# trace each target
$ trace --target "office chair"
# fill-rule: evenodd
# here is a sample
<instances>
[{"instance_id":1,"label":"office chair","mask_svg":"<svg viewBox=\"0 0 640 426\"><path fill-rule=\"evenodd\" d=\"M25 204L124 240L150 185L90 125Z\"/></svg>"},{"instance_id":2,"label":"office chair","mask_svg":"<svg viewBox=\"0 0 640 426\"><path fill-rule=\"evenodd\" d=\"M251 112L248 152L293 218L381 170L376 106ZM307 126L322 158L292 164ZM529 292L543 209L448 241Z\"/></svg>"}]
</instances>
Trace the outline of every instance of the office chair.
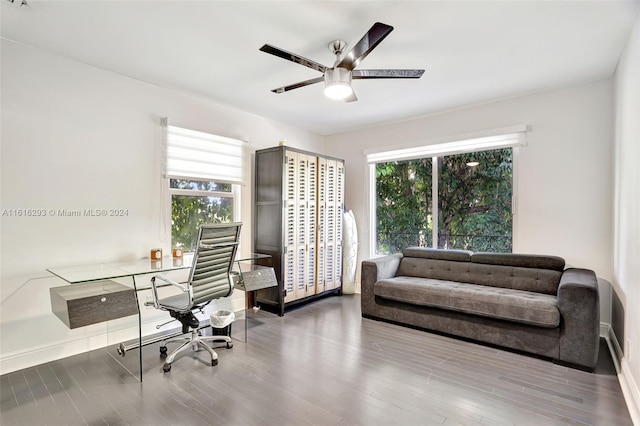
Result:
<instances>
[{"instance_id":1,"label":"office chair","mask_svg":"<svg viewBox=\"0 0 640 426\"><path fill-rule=\"evenodd\" d=\"M205 305L218 298L229 296L233 292L234 284L231 271L239 242L241 223L204 224L199 228L198 242L188 280L185 284L180 284L161 276L155 276L151 278L153 301L154 308L168 311L172 317L181 322L183 335L190 332L190 336L172 338L161 342L160 353L164 355L167 353L166 343L183 342L180 346L168 355L163 366L164 373L170 371L172 363L178 354L190 347L195 351L202 347L211 354L211 365L215 366L218 362L218 354L205 342L224 341L228 349L232 348L233 344L229 336L201 336L199 331L200 322L193 312L197 310L202 312ZM158 298L156 279L180 288L182 292L176 295L163 298Z\"/></svg>"}]
</instances>

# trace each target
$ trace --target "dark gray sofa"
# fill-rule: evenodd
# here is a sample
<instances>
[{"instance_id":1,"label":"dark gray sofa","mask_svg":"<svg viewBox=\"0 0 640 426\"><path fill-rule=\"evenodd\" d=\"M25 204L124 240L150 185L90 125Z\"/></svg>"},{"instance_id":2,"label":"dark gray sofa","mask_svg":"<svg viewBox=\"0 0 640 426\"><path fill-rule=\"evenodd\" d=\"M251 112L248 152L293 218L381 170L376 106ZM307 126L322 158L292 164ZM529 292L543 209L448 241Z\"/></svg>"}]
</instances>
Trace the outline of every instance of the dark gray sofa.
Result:
<instances>
[{"instance_id":1,"label":"dark gray sofa","mask_svg":"<svg viewBox=\"0 0 640 426\"><path fill-rule=\"evenodd\" d=\"M367 318L379 319L449 334L543 356L567 364L592 371L597 361L599 344L599 292L595 272L586 269L566 268L564 259L555 256L491 253L476 253L459 250L447 250L413 247L404 250L402 254L376 258L362 262L361 283L362 315Z\"/></svg>"}]
</instances>

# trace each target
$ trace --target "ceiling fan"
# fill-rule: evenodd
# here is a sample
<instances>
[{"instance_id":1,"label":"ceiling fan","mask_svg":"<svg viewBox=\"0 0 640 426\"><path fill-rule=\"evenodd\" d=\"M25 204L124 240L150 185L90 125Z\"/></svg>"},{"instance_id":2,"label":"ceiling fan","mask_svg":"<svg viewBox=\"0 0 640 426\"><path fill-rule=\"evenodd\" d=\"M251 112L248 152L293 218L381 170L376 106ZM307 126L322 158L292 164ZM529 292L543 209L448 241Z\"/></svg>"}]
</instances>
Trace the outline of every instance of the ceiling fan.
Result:
<instances>
[{"instance_id":1,"label":"ceiling fan","mask_svg":"<svg viewBox=\"0 0 640 426\"><path fill-rule=\"evenodd\" d=\"M333 40L328 46L331 52L336 55L336 60L332 68L311 60L268 44L263 45L259 50L322 72L323 76L281 87L271 90L275 93L283 93L288 91L324 81L325 85L324 93L328 98L343 100L347 102L358 101L351 85L352 79L419 78L424 74L424 69L367 69L359 70L355 69L360 63L393 29L393 27L382 23L376 22L346 56L340 58L348 43L342 40Z\"/></svg>"}]
</instances>

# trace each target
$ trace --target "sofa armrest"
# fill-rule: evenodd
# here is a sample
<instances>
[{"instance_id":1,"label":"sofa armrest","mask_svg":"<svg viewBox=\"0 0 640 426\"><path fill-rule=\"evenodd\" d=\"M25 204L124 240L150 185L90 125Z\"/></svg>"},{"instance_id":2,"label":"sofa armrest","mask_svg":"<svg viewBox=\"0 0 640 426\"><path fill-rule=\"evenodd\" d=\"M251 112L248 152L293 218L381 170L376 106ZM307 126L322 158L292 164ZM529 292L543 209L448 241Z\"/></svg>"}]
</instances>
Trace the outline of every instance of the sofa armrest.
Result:
<instances>
[{"instance_id":1,"label":"sofa armrest","mask_svg":"<svg viewBox=\"0 0 640 426\"><path fill-rule=\"evenodd\" d=\"M561 330L559 359L571 363L593 369L597 363L599 344L600 312L599 299L599 288L595 273L591 270L575 268L569 268L564 271L559 284L557 296L558 300L558 306L563 322Z\"/></svg>"},{"instance_id":2,"label":"sofa armrest","mask_svg":"<svg viewBox=\"0 0 640 426\"><path fill-rule=\"evenodd\" d=\"M401 254L397 254L366 260L362 262L361 273L361 304L362 314L375 316L375 307L374 284L381 279L390 278L395 276L403 256Z\"/></svg>"}]
</instances>

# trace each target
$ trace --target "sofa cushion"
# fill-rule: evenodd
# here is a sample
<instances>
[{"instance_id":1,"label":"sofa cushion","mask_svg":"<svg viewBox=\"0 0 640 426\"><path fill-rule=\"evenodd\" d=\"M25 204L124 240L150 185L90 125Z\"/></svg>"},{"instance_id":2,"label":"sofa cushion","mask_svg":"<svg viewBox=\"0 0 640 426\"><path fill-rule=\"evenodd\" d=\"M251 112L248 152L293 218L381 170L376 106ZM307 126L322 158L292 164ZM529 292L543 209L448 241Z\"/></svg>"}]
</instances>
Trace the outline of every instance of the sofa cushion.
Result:
<instances>
[{"instance_id":1,"label":"sofa cushion","mask_svg":"<svg viewBox=\"0 0 640 426\"><path fill-rule=\"evenodd\" d=\"M438 279L443 280L466 282L473 282L470 273L471 262L458 262L446 260L424 258L420 257L405 256L401 260L396 276L403 276Z\"/></svg>"},{"instance_id":2,"label":"sofa cushion","mask_svg":"<svg viewBox=\"0 0 640 426\"><path fill-rule=\"evenodd\" d=\"M449 249L444 250L440 249L421 247L410 247L403 250L403 256L408 257L413 257L430 259L445 260L464 262L469 262L473 253L470 251Z\"/></svg>"},{"instance_id":3,"label":"sofa cushion","mask_svg":"<svg viewBox=\"0 0 640 426\"><path fill-rule=\"evenodd\" d=\"M562 272L565 267L565 262L563 258L555 256L537 255L509 253L474 253L470 256L471 262L483 264L508 266L519 267L543 269L553 270Z\"/></svg>"},{"instance_id":4,"label":"sofa cushion","mask_svg":"<svg viewBox=\"0 0 640 426\"><path fill-rule=\"evenodd\" d=\"M552 295L556 294L562 272L554 270L484 264L468 262L460 262L404 256L401 261L396 276L416 277L459 282L543 293Z\"/></svg>"},{"instance_id":5,"label":"sofa cushion","mask_svg":"<svg viewBox=\"0 0 640 426\"><path fill-rule=\"evenodd\" d=\"M465 282L475 284L506 288L517 290L542 293L556 296L562 272L548 269L541 269L522 267L481 264L471 263L469 267L470 279Z\"/></svg>"},{"instance_id":6,"label":"sofa cushion","mask_svg":"<svg viewBox=\"0 0 640 426\"><path fill-rule=\"evenodd\" d=\"M411 304L435 307L521 323L551 328L558 327L560 323L560 315L557 305L557 298L552 295L526 291L434 279L400 276L377 281L374 286L374 294L379 297Z\"/></svg>"}]
</instances>

